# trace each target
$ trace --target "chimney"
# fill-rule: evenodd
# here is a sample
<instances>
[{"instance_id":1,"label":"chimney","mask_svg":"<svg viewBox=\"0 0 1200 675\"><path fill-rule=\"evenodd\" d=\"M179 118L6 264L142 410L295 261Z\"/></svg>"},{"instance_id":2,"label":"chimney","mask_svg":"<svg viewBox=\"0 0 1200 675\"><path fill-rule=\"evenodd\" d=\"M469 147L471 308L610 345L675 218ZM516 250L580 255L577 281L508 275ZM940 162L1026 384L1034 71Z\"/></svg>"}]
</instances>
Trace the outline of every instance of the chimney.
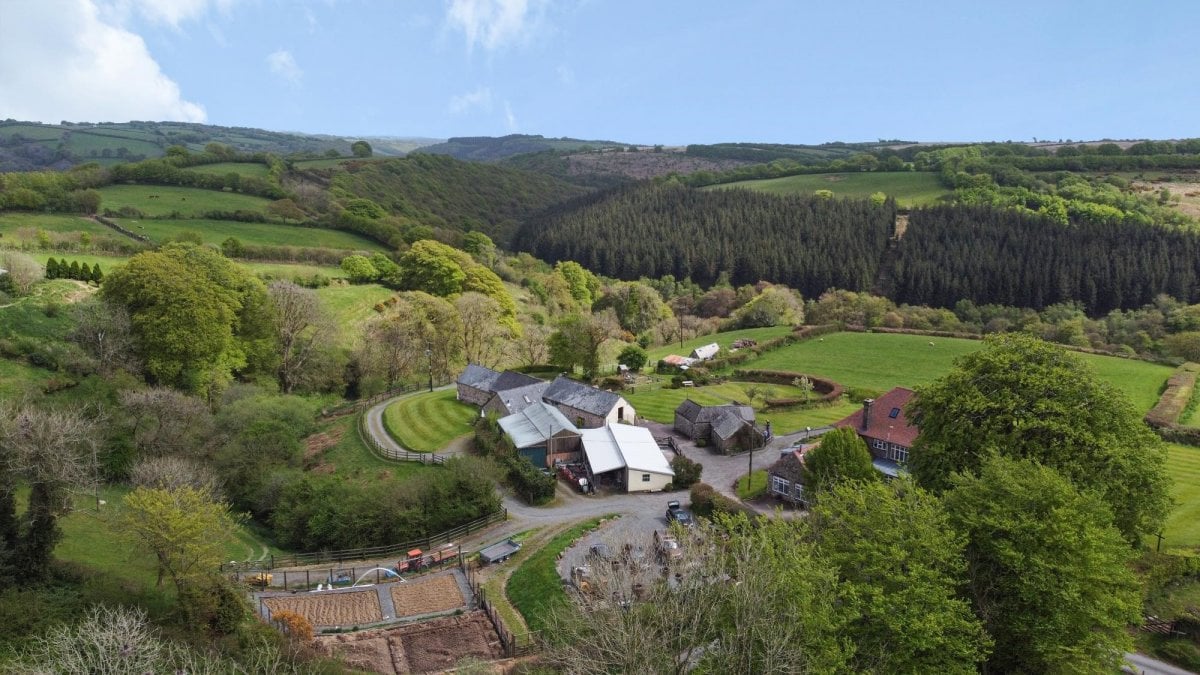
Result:
<instances>
[{"instance_id":1,"label":"chimney","mask_svg":"<svg viewBox=\"0 0 1200 675\"><path fill-rule=\"evenodd\" d=\"M869 427L871 410L874 402L873 399L868 398L863 400L863 411L862 428L865 432Z\"/></svg>"}]
</instances>

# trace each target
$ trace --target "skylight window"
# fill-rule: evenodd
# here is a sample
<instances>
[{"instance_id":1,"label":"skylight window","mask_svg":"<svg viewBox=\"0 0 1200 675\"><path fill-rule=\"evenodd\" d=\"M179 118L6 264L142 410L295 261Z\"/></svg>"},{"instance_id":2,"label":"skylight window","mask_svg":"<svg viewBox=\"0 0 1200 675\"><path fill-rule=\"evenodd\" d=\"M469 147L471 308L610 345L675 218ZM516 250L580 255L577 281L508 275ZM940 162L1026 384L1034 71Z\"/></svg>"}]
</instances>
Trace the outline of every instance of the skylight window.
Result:
<instances>
[{"instance_id":1,"label":"skylight window","mask_svg":"<svg viewBox=\"0 0 1200 675\"><path fill-rule=\"evenodd\" d=\"M900 412L900 408L895 407L891 409L889 414L889 418L893 419L897 418Z\"/></svg>"}]
</instances>

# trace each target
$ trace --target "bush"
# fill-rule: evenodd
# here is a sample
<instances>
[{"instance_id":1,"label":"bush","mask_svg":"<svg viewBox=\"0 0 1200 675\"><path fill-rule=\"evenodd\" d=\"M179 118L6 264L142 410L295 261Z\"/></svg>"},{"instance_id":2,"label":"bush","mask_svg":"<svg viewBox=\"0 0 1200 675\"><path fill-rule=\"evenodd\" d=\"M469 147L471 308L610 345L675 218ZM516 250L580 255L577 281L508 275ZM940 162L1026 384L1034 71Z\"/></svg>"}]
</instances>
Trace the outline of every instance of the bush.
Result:
<instances>
[{"instance_id":1,"label":"bush","mask_svg":"<svg viewBox=\"0 0 1200 675\"><path fill-rule=\"evenodd\" d=\"M1200 648L1186 640L1169 640L1159 648L1158 654L1164 658L1184 668L1195 671L1200 669Z\"/></svg>"},{"instance_id":2,"label":"bush","mask_svg":"<svg viewBox=\"0 0 1200 675\"><path fill-rule=\"evenodd\" d=\"M688 458L682 455L679 455L671 460L670 465L675 474L670 489L675 490L687 489L699 482L702 473L703 465Z\"/></svg>"},{"instance_id":3,"label":"bush","mask_svg":"<svg viewBox=\"0 0 1200 675\"><path fill-rule=\"evenodd\" d=\"M553 474L544 473L525 458L518 455L512 455L504 459L504 463L508 471L508 477L515 491L531 505L543 504L553 499L556 487L556 480Z\"/></svg>"},{"instance_id":4,"label":"bush","mask_svg":"<svg viewBox=\"0 0 1200 675\"><path fill-rule=\"evenodd\" d=\"M624 382L622 378L610 376L603 379L599 384L600 388L611 391L621 391L624 387Z\"/></svg>"}]
</instances>

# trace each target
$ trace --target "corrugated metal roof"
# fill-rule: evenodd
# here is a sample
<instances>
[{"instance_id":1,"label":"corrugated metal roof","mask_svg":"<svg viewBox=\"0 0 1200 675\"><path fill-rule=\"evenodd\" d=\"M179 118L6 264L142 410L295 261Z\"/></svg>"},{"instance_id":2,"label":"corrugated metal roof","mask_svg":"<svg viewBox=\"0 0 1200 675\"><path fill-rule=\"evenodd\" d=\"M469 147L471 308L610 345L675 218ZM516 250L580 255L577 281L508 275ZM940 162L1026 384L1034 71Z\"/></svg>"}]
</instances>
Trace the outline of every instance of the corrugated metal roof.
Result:
<instances>
[{"instance_id":1,"label":"corrugated metal roof","mask_svg":"<svg viewBox=\"0 0 1200 675\"><path fill-rule=\"evenodd\" d=\"M516 448L525 448L544 444L557 433L565 430L578 434L579 430L553 406L537 401L518 412L500 419L498 423L503 430L512 440Z\"/></svg>"},{"instance_id":2,"label":"corrugated metal roof","mask_svg":"<svg viewBox=\"0 0 1200 675\"><path fill-rule=\"evenodd\" d=\"M719 351L719 345L716 343L710 343L710 344L695 348L691 354L691 357L700 360L707 360L713 358Z\"/></svg>"},{"instance_id":3,"label":"corrugated metal roof","mask_svg":"<svg viewBox=\"0 0 1200 675\"><path fill-rule=\"evenodd\" d=\"M650 431L646 428L620 424L611 424L601 428L581 430L583 447L593 473L598 474L627 467L631 470L670 475L674 473Z\"/></svg>"}]
</instances>

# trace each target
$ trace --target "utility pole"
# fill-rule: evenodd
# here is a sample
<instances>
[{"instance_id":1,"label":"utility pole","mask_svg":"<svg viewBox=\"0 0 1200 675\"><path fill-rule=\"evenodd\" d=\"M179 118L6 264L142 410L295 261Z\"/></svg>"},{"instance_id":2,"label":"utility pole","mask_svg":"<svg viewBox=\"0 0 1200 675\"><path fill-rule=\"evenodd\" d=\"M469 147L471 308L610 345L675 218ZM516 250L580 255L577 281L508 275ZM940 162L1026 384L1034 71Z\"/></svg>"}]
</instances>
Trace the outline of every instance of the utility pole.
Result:
<instances>
[{"instance_id":1,"label":"utility pole","mask_svg":"<svg viewBox=\"0 0 1200 675\"><path fill-rule=\"evenodd\" d=\"M429 379L429 390L431 393L434 389L433 382L432 359L432 353L431 349L427 347L425 350L425 355L427 356Z\"/></svg>"}]
</instances>

